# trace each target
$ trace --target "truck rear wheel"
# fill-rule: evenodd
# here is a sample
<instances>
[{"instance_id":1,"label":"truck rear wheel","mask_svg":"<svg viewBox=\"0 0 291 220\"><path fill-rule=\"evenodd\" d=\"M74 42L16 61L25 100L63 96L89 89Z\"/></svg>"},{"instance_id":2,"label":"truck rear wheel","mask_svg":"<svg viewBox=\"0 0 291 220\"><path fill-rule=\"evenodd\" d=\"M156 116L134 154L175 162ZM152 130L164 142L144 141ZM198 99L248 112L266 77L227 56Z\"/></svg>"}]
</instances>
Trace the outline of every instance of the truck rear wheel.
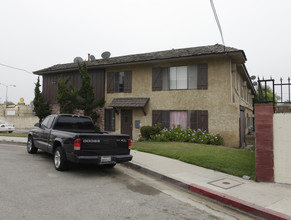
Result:
<instances>
[{"instance_id":1,"label":"truck rear wheel","mask_svg":"<svg viewBox=\"0 0 291 220\"><path fill-rule=\"evenodd\" d=\"M62 150L61 147L57 147L55 151L54 152L54 161L55 169L59 171L62 171L67 170L68 166L68 162L65 155Z\"/></svg>"}]
</instances>

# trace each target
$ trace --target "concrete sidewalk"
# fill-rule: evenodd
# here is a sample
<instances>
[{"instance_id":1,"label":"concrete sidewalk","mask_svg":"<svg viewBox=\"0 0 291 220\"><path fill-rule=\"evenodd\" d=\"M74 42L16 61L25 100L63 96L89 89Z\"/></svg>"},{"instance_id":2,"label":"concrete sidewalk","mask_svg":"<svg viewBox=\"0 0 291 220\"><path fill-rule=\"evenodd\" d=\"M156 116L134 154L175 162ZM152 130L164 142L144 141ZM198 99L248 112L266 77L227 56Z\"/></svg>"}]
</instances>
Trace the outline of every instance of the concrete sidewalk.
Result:
<instances>
[{"instance_id":1,"label":"concrete sidewalk","mask_svg":"<svg viewBox=\"0 0 291 220\"><path fill-rule=\"evenodd\" d=\"M223 173L207 169L189 164L176 160L164 157L132 150L133 160L126 165L128 166L154 176L188 190L210 198L252 214L267 219L291 219L291 185L286 184L266 183L260 183L244 179ZM26 138L15 138L0 136L0 142L25 144L27 140Z\"/></svg>"}]
</instances>

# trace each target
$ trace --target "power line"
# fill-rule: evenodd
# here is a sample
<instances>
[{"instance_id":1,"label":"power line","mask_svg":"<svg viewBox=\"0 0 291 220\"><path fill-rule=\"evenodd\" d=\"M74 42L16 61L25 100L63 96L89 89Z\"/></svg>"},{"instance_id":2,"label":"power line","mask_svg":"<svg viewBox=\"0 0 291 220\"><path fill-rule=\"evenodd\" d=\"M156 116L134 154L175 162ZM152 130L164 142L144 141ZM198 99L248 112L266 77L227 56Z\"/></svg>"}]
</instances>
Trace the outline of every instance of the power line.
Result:
<instances>
[{"instance_id":1,"label":"power line","mask_svg":"<svg viewBox=\"0 0 291 220\"><path fill-rule=\"evenodd\" d=\"M223 35L221 26L217 15L213 1L214 0L210 0L210 1L214 15L214 17L215 17L218 28L219 29L223 44L225 46Z\"/></svg>"},{"instance_id":2,"label":"power line","mask_svg":"<svg viewBox=\"0 0 291 220\"><path fill-rule=\"evenodd\" d=\"M0 62L0 65L6 67L17 70L23 71L30 74L34 74L33 73L24 69L19 68L7 65L5 64L1 64Z\"/></svg>"}]
</instances>

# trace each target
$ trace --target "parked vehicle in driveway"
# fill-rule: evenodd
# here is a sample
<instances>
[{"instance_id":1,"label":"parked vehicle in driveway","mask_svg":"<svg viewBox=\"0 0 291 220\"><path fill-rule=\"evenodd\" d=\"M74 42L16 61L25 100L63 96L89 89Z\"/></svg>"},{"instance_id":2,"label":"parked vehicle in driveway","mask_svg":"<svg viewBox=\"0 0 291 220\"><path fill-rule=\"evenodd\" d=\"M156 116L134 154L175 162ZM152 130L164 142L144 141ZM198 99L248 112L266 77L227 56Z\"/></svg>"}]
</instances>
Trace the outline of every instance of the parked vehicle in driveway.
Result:
<instances>
[{"instance_id":1,"label":"parked vehicle in driveway","mask_svg":"<svg viewBox=\"0 0 291 220\"><path fill-rule=\"evenodd\" d=\"M37 123L35 128L30 131L28 135L27 148L27 152L31 154L37 153L38 149L40 149L54 155L54 163L56 170L62 171L67 169L70 162L77 163L87 163L100 165L106 167L114 167L118 163L129 161L133 158L130 154L131 141L129 135L119 134L111 135L96 131L95 127L91 118L90 117L65 114L60 114L58 115L51 115L46 117L41 124Z\"/></svg>"},{"instance_id":2,"label":"parked vehicle in driveway","mask_svg":"<svg viewBox=\"0 0 291 220\"><path fill-rule=\"evenodd\" d=\"M9 123L10 122L4 121L0 121L0 132L7 132L11 133L15 130L15 126L14 125Z\"/></svg>"}]
</instances>

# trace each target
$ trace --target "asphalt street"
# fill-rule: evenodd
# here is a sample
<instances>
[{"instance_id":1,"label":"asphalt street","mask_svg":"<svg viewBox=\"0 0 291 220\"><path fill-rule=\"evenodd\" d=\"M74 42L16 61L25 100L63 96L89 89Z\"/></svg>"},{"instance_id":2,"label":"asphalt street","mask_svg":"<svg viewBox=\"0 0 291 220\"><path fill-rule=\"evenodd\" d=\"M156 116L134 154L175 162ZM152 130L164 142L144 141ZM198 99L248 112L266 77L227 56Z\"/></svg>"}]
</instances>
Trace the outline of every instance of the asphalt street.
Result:
<instances>
[{"instance_id":1,"label":"asphalt street","mask_svg":"<svg viewBox=\"0 0 291 220\"><path fill-rule=\"evenodd\" d=\"M230 219L251 219L242 213L227 208L208 200L179 189L159 180L153 178L140 173L125 166L119 165L112 169L108 169L85 165L72 165L69 171L63 172L56 171L53 165L53 157L46 153L40 152L34 155L28 154L24 145L0 144L0 169L1 173L0 190L0 219L124 219L128 220L137 219Z\"/></svg>"}]
</instances>

